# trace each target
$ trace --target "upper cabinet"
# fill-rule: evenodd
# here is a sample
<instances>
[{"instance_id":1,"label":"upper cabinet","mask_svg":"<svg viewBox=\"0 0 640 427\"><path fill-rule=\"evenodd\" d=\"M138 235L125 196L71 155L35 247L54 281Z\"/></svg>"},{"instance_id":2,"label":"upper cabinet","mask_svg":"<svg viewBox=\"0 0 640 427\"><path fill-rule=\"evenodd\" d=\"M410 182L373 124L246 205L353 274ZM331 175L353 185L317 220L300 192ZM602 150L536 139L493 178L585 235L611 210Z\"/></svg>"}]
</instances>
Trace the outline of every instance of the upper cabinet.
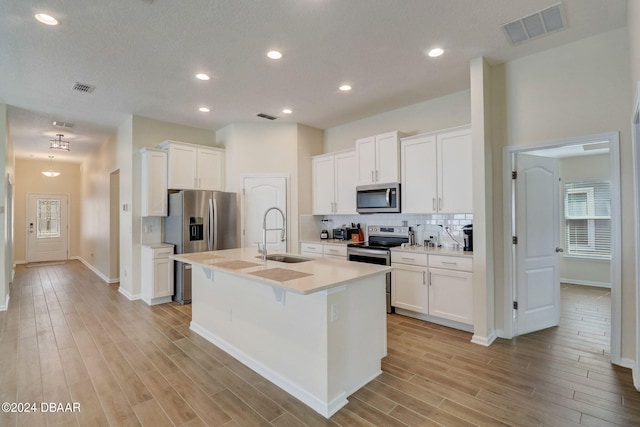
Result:
<instances>
[{"instance_id":1,"label":"upper cabinet","mask_svg":"<svg viewBox=\"0 0 640 427\"><path fill-rule=\"evenodd\" d=\"M168 188L176 190L189 189L212 190L224 190L224 150L217 148L197 145L174 141L165 141L159 145L168 152Z\"/></svg>"},{"instance_id":2,"label":"upper cabinet","mask_svg":"<svg viewBox=\"0 0 640 427\"><path fill-rule=\"evenodd\" d=\"M469 213L473 212L472 187L472 148L471 131L469 127L463 127L455 130L419 135L402 139L401 146L402 184L401 188L402 194L401 200L403 213Z\"/></svg>"},{"instance_id":3,"label":"upper cabinet","mask_svg":"<svg viewBox=\"0 0 640 427\"><path fill-rule=\"evenodd\" d=\"M142 163L141 171L142 195L142 199L141 216L167 216L167 153L162 150L150 148L144 148L140 150Z\"/></svg>"},{"instance_id":4,"label":"upper cabinet","mask_svg":"<svg viewBox=\"0 0 640 427\"><path fill-rule=\"evenodd\" d=\"M356 153L352 150L317 156L312 159L313 179L313 214L317 215L336 214L356 214L356 208Z\"/></svg>"},{"instance_id":5,"label":"upper cabinet","mask_svg":"<svg viewBox=\"0 0 640 427\"><path fill-rule=\"evenodd\" d=\"M399 152L400 142L400 138L404 135L397 131L391 132L361 139L356 140L357 166L358 173L357 178L357 184L362 185L379 183L400 182L400 156Z\"/></svg>"}]
</instances>

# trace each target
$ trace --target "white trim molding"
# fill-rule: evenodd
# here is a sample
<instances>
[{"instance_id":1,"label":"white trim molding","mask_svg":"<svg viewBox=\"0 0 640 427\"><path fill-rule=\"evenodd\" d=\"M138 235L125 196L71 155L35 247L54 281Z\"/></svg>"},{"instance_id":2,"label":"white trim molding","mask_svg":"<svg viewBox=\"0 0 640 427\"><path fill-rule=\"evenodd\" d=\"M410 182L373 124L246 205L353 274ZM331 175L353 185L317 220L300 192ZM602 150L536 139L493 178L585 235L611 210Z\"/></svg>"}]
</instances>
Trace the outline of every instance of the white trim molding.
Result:
<instances>
[{"instance_id":1,"label":"white trim molding","mask_svg":"<svg viewBox=\"0 0 640 427\"><path fill-rule=\"evenodd\" d=\"M97 275L105 282L109 284L119 283L119 279L110 279L83 258L78 256L74 256L69 258L69 259L73 260L77 260L79 261L89 269Z\"/></svg>"},{"instance_id":2,"label":"white trim molding","mask_svg":"<svg viewBox=\"0 0 640 427\"><path fill-rule=\"evenodd\" d=\"M0 305L0 312L8 310L10 297L10 293L7 293L6 298L5 304L4 305Z\"/></svg>"},{"instance_id":3,"label":"white trim molding","mask_svg":"<svg viewBox=\"0 0 640 427\"><path fill-rule=\"evenodd\" d=\"M142 299L141 298L141 294L131 294L121 286L118 288L118 292L125 296L128 300L133 301Z\"/></svg>"},{"instance_id":4,"label":"white trim molding","mask_svg":"<svg viewBox=\"0 0 640 427\"><path fill-rule=\"evenodd\" d=\"M640 226L637 221L640 217L640 115L640 80L637 83L637 92L631 119L632 133L633 173L633 179L635 199L635 222L636 284L635 288L636 300L635 343L636 343L635 354L635 361L632 365L633 381L635 388L640 391Z\"/></svg>"},{"instance_id":5,"label":"white trim molding","mask_svg":"<svg viewBox=\"0 0 640 427\"><path fill-rule=\"evenodd\" d=\"M550 149L570 145L576 145L599 141L609 141L609 160L611 191L611 234L612 238L610 274L611 284L611 334L610 338L611 362L621 366L621 326L622 286L621 282L622 270L622 251L621 212L620 155L619 132L609 132L607 133L570 138L531 145L508 146L503 148L503 204L504 220L503 224L504 262L504 289L503 314L504 322L503 329L505 338L513 338L516 329L512 305L514 300L515 268L513 264L512 233L513 228L512 211L513 196L512 189L513 182L511 174L514 169L515 154L536 150ZM637 352L640 356L640 343ZM640 296L638 303L640 308Z\"/></svg>"}]
</instances>

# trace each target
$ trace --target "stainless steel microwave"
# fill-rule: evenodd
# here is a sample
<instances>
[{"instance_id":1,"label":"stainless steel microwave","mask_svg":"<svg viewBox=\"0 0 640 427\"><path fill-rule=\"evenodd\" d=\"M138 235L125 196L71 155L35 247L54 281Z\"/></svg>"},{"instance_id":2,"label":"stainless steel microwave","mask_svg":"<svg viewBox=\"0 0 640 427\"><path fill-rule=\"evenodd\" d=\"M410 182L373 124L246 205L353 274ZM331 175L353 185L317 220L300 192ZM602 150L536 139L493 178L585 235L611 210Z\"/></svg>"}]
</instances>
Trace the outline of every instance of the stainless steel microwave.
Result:
<instances>
[{"instance_id":1,"label":"stainless steel microwave","mask_svg":"<svg viewBox=\"0 0 640 427\"><path fill-rule=\"evenodd\" d=\"M388 183L386 184L378 184L358 186L356 189L357 197L357 213L397 213L401 212L400 195L400 183Z\"/></svg>"}]
</instances>

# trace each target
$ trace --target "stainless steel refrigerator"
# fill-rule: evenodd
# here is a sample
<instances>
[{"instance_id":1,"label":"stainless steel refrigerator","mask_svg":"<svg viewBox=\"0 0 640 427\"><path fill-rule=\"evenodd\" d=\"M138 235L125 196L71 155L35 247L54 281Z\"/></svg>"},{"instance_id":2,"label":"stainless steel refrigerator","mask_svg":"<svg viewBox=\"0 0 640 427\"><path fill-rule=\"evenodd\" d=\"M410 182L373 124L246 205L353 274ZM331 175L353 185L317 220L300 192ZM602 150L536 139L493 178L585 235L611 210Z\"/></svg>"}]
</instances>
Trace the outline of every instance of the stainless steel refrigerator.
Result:
<instances>
[{"instance_id":1,"label":"stainless steel refrigerator","mask_svg":"<svg viewBox=\"0 0 640 427\"><path fill-rule=\"evenodd\" d=\"M169 216L164 218L165 234L165 242L175 245L175 254L181 254L237 248L237 224L236 193L214 191L185 190L169 194ZM175 261L174 270L174 293L173 300L186 305L191 302L192 295L191 280L191 265Z\"/></svg>"}]
</instances>

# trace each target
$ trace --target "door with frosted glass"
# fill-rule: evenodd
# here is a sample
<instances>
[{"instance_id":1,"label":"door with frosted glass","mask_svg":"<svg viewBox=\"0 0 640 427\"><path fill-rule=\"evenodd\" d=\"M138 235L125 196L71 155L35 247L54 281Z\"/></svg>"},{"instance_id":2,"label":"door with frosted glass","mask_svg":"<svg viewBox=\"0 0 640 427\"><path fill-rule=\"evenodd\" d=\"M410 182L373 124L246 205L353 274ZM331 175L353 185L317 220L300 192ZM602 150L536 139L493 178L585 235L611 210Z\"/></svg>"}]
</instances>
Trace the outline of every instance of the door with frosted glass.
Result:
<instances>
[{"instance_id":1,"label":"door with frosted glass","mask_svg":"<svg viewBox=\"0 0 640 427\"><path fill-rule=\"evenodd\" d=\"M68 195L60 194L33 194L28 194L27 218L26 225L27 240L26 257L27 262L57 261L68 259Z\"/></svg>"}]
</instances>

